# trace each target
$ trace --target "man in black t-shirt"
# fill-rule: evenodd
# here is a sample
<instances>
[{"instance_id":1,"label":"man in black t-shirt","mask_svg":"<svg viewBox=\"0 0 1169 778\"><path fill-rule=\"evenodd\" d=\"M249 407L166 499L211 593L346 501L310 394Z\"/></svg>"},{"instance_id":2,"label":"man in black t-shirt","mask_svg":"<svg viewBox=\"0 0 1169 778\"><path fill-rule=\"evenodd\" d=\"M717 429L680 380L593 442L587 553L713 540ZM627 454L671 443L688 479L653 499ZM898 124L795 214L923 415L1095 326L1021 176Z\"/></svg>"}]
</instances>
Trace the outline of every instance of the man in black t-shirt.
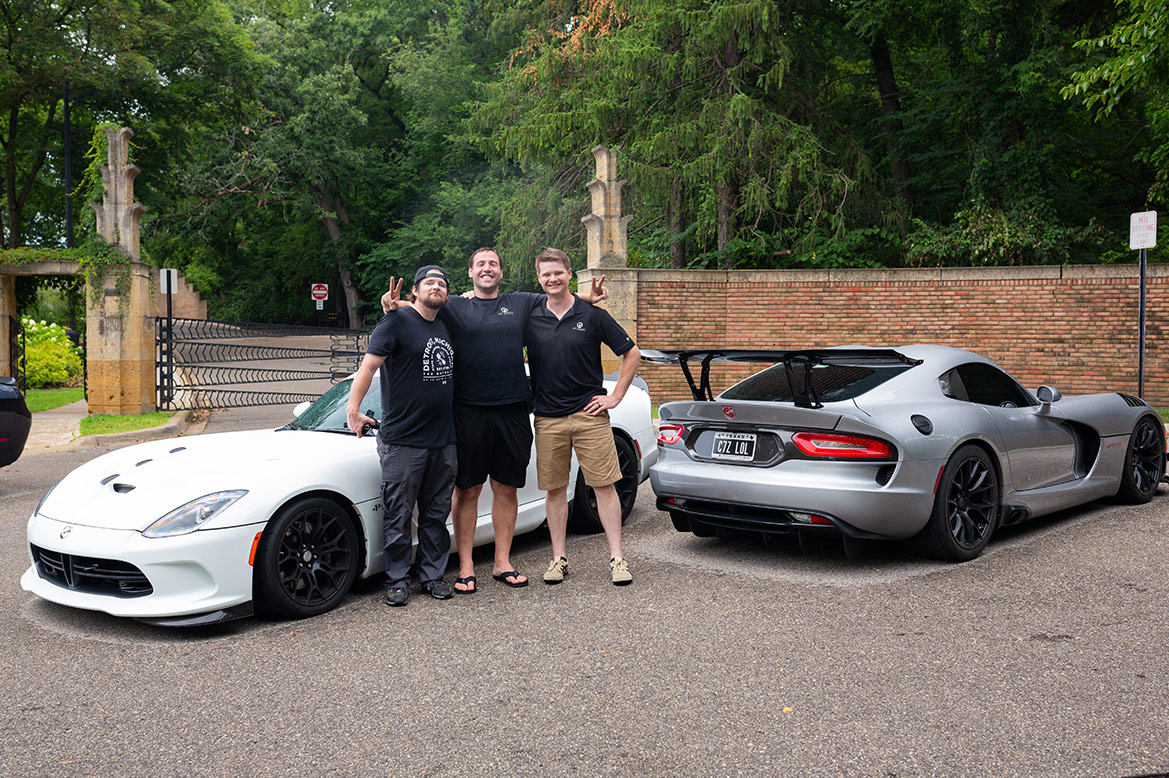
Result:
<instances>
[{"instance_id":1,"label":"man in black t-shirt","mask_svg":"<svg viewBox=\"0 0 1169 778\"><path fill-rule=\"evenodd\" d=\"M523 360L523 330L531 311L545 299L543 294L498 291L502 276L501 258L494 249L483 247L471 253L467 269L474 286L473 298L452 297L437 318L448 326L458 357L455 374L454 411L457 433L458 464L452 518L460 568L454 591L470 595L477 590L473 559L474 535L478 517L478 502L484 484L490 477L495 551L492 578L516 589L528 585L528 578L518 573L509 559L518 511L517 490L524 486L532 447L532 431L529 416L529 384ZM383 310L391 311L399 304L393 278L390 290L382 298ZM602 276L582 298L597 301L605 299Z\"/></svg>"},{"instance_id":2,"label":"man in black t-shirt","mask_svg":"<svg viewBox=\"0 0 1169 778\"><path fill-rule=\"evenodd\" d=\"M566 533L568 512L567 497L571 458L574 450L586 484L594 488L599 518L609 543L611 583L624 586L632 582L621 544L621 506L614 484L622 477L607 411L620 403L635 376L641 353L628 335L608 312L581 300L569 291L571 272L568 256L558 249L545 248L536 259L537 276L547 298L534 309L526 324L525 339L532 382L539 487L546 491L546 512L554 556L543 577L546 584L560 584L567 574ZM604 389L600 349L602 342L623 359L612 395Z\"/></svg>"},{"instance_id":3,"label":"man in black t-shirt","mask_svg":"<svg viewBox=\"0 0 1169 778\"><path fill-rule=\"evenodd\" d=\"M382 472L385 591L388 605L407 605L411 546L411 516L417 502L418 551L415 565L424 591L441 600L452 597L451 587L442 579L449 559L450 536L446 526L456 468L456 454L452 407L454 383L455 353L448 330L437 315L447 301L448 279L443 269L433 265L420 268L415 277L412 302L382 319L373 331L363 361L353 378L347 408L347 425L360 438L364 424L374 422L359 406L380 366L382 417L377 443Z\"/></svg>"}]
</instances>

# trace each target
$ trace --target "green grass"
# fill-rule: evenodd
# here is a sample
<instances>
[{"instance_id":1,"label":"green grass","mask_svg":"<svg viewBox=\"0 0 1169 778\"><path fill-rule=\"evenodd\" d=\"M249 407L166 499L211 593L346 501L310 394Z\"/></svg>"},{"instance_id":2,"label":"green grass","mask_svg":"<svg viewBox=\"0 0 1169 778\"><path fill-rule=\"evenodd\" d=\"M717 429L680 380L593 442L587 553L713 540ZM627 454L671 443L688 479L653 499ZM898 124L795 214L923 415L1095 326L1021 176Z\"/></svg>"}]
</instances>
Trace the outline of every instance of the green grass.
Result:
<instances>
[{"instance_id":1,"label":"green grass","mask_svg":"<svg viewBox=\"0 0 1169 778\"><path fill-rule=\"evenodd\" d=\"M172 413L155 412L150 414L120 416L108 415L92 415L81 419L80 428L81 436L115 433L141 430L160 426L168 421Z\"/></svg>"},{"instance_id":2,"label":"green grass","mask_svg":"<svg viewBox=\"0 0 1169 778\"><path fill-rule=\"evenodd\" d=\"M30 412L36 412L49 410L84 399L84 390L80 387L66 387L67 388L31 389L27 391L25 399Z\"/></svg>"},{"instance_id":3,"label":"green grass","mask_svg":"<svg viewBox=\"0 0 1169 778\"><path fill-rule=\"evenodd\" d=\"M1164 423L1169 423L1169 409L1159 409L1157 412Z\"/></svg>"}]
</instances>

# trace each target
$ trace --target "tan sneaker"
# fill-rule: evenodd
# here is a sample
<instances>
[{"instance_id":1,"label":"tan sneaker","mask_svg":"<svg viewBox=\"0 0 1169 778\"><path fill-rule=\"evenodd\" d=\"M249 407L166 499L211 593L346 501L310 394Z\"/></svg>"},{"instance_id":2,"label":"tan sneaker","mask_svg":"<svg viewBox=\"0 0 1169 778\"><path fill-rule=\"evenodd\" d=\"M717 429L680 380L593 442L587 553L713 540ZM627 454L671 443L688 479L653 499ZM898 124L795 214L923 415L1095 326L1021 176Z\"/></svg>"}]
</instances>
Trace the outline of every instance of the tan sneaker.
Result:
<instances>
[{"instance_id":1,"label":"tan sneaker","mask_svg":"<svg viewBox=\"0 0 1169 778\"><path fill-rule=\"evenodd\" d=\"M555 555L552 560L542 578L546 584L554 585L563 582L567 574L567 558Z\"/></svg>"},{"instance_id":2,"label":"tan sneaker","mask_svg":"<svg viewBox=\"0 0 1169 778\"><path fill-rule=\"evenodd\" d=\"M628 569L626 561L620 557L612 558L610 563L612 584L620 586L631 584L633 577Z\"/></svg>"}]
</instances>

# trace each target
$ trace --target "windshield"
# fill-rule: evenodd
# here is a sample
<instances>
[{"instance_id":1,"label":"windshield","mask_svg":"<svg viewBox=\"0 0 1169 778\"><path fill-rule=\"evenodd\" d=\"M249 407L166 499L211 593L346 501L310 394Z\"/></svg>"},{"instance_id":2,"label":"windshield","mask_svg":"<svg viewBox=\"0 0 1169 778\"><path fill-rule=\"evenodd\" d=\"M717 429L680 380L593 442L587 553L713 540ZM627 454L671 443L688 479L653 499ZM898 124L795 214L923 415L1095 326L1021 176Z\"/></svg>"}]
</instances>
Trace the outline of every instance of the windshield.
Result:
<instances>
[{"instance_id":1,"label":"windshield","mask_svg":"<svg viewBox=\"0 0 1169 778\"><path fill-rule=\"evenodd\" d=\"M344 380L333 387L318 399L294 421L295 426L302 429L329 431L347 431L347 418L346 409L352 380ZM366 415L380 420L380 382L375 378L364 398L361 407Z\"/></svg>"},{"instance_id":2,"label":"windshield","mask_svg":"<svg viewBox=\"0 0 1169 778\"><path fill-rule=\"evenodd\" d=\"M911 369L912 365L902 364L874 366L855 366L816 364L809 370L811 386L820 402L833 402L853 399L873 389L906 370ZM793 402L794 398L783 363L777 364L738 383L721 394L721 400L752 400L774 402ZM796 374L802 374L802 367Z\"/></svg>"}]
</instances>

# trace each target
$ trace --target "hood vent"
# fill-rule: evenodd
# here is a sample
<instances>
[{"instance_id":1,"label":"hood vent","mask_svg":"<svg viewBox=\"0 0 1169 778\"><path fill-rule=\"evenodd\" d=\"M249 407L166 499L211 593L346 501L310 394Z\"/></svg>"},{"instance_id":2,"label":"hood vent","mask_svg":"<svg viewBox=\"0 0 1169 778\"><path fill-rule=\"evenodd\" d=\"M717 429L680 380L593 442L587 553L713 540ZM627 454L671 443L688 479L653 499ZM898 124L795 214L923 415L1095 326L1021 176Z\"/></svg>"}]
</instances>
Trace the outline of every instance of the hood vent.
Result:
<instances>
[{"instance_id":1,"label":"hood vent","mask_svg":"<svg viewBox=\"0 0 1169 778\"><path fill-rule=\"evenodd\" d=\"M124 494L134 490L136 488L134 485L123 483L115 483L113 486L114 491L120 494Z\"/></svg>"},{"instance_id":2,"label":"hood vent","mask_svg":"<svg viewBox=\"0 0 1169 778\"><path fill-rule=\"evenodd\" d=\"M1144 407L1148 405L1145 401L1140 398L1130 395L1122 393L1117 393L1130 407Z\"/></svg>"}]
</instances>

